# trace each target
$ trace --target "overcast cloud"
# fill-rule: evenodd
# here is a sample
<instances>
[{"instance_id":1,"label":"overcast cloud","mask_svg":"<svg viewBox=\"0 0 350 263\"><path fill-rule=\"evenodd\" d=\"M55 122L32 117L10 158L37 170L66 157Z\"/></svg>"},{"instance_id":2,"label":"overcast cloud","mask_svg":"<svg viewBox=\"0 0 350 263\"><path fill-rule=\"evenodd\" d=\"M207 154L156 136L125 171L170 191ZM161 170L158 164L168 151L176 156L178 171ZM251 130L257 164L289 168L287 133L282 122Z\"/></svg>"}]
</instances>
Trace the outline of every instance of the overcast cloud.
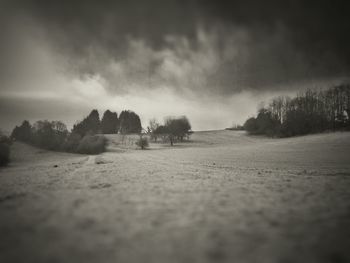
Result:
<instances>
[{"instance_id":1,"label":"overcast cloud","mask_svg":"<svg viewBox=\"0 0 350 263\"><path fill-rule=\"evenodd\" d=\"M195 130L225 128L234 122L241 123L256 111L257 106L261 100L268 100L271 96L283 94L293 95L299 90L309 87L322 87L347 80L349 75L350 51L348 7L345 1L273 1L219 1L150 1L15 1L1 1L0 13L2 29L0 49L0 118L3 129L10 129L24 118L34 121L38 119L60 119L71 125L94 108L115 110L132 109L139 113L145 127L149 118L156 117L160 120L167 115L188 115Z\"/></svg>"}]
</instances>

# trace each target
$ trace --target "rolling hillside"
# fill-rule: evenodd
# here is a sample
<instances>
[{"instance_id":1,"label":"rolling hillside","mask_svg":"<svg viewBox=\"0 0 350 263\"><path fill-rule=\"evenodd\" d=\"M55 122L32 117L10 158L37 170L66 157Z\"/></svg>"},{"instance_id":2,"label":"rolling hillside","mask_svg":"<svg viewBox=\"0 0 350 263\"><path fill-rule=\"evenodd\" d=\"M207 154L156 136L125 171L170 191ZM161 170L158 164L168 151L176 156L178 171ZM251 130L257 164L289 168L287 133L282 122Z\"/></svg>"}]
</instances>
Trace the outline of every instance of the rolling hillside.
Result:
<instances>
[{"instance_id":1,"label":"rolling hillside","mask_svg":"<svg viewBox=\"0 0 350 263\"><path fill-rule=\"evenodd\" d=\"M233 257L239 262L346 262L349 258L348 250L349 232L348 224L350 201L350 133L331 133L284 139L273 139L249 136L242 132L226 131L211 131L194 133L191 141L173 146L152 143L149 150L139 150L131 143L126 148L121 143L120 135L108 135L110 142L109 151L101 155L91 156L49 152L18 143L13 144L12 165L0 170L0 262L10 262L14 260L31 262L147 262L229 262ZM123 138L132 141L134 136Z\"/></svg>"}]
</instances>

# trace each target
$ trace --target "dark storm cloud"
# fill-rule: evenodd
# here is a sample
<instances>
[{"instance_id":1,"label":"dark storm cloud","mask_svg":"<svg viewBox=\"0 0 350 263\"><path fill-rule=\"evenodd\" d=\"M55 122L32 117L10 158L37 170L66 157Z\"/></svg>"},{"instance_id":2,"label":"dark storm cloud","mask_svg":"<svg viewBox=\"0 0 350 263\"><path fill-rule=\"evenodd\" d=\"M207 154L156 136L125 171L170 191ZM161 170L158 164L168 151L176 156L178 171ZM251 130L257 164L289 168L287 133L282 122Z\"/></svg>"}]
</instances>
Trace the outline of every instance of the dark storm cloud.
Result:
<instances>
[{"instance_id":1,"label":"dark storm cloud","mask_svg":"<svg viewBox=\"0 0 350 263\"><path fill-rule=\"evenodd\" d=\"M102 47L111 54L116 55L120 54L118 48L124 45L126 38L131 37L144 39L155 48L161 46L165 34L175 34L187 36L191 36L195 33L196 27L195 22L198 16L195 2L191 1L163 1L159 0L143 1L128 0L114 1L93 1L89 0L83 1L41 1L37 0L21 1L8 1L6 7L11 17L14 13L18 16L26 15L32 18L41 25L50 36L52 42L58 41L56 45L65 47L72 50L74 55L82 55L90 45Z\"/></svg>"},{"instance_id":2,"label":"dark storm cloud","mask_svg":"<svg viewBox=\"0 0 350 263\"><path fill-rule=\"evenodd\" d=\"M350 20L348 15L350 10L348 1L341 0L337 1L322 0L316 1L287 0L285 1L272 0L268 1L256 1L249 0L245 1L220 1L219 5L214 4L214 1L208 1L212 13L224 20L254 26L258 25L269 29L273 29L273 25L280 23L286 26L291 41L305 51L310 52L330 51L338 55L339 59L348 60L350 54L349 45L350 38L347 33L350 28Z\"/></svg>"},{"instance_id":3,"label":"dark storm cloud","mask_svg":"<svg viewBox=\"0 0 350 263\"><path fill-rule=\"evenodd\" d=\"M349 8L345 1L253 1L249 0L231 1L191 1L159 0L137 1L133 0L117 1L41 1L37 0L19 1L2 1L2 18L14 28L31 25L53 51L66 57L69 61L68 72L74 74L100 74L109 84L109 90L120 92L132 81L139 86L168 84L177 88L181 87L193 91L209 91L221 94L234 93L242 89L271 89L283 83L312 79L343 76L348 74L350 66L350 29ZM4 38L11 40L4 31ZM14 43L9 43L11 49Z\"/></svg>"}]
</instances>

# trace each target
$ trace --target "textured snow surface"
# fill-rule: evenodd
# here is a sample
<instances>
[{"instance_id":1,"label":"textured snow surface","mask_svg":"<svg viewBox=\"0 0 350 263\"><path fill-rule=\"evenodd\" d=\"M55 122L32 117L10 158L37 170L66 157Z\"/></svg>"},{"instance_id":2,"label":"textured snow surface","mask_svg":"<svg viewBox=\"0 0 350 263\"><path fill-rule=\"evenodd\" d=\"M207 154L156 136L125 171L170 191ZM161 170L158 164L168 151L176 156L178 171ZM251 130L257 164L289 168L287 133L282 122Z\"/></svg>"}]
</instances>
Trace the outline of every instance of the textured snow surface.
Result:
<instances>
[{"instance_id":1,"label":"textured snow surface","mask_svg":"<svg viewBox=\"0 0 350 263\"><path fill-rule=\"evenodd\" d=\"M270 139L262 137L247 136L244 132L226 131L211 131L194 133L190 142L170 146L152 143L149 150L137 150L133 144L134 136L122 138L118 135L108 135L110 142L109 151L101 155L89 156L50 152L19 143L12 145L12 162L9 167L0 169L0 262L163 262L260 262L350 262L350 133L331 133L284 139Z\"/></svg>"}]
</instances>

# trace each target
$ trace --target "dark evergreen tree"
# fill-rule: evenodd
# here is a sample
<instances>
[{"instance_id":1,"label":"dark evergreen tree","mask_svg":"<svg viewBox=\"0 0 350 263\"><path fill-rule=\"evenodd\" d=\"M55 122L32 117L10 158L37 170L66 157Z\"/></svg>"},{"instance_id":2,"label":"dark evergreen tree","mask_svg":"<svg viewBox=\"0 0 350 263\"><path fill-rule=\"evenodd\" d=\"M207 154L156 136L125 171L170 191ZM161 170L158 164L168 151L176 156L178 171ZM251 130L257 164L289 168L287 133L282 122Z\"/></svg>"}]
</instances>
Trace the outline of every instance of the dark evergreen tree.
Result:
<instances>
[{"instance_id":1,"label":"dark evergreen tree","mask_svg":"<svg viewBox=\"0 0 350 263\"><path fill-rule=\"evenodd\" d=\"M118 133L119 127L119 121L118 116L116 112L111 112L110 110L106 110L101 121L101 129L102 133L107 134L111 134Z\"/></svg>"},{"instance_id":2,"label":"dark evergreen tree","mask_svg":"<svg viewBox=\"0 0 350 263\"><path fill-rule=\"evenodd\" d=\"M86 135L87 134L95 134L99 132L100 130L100 123L99 114L97 110L95 109L93 110L92 110L90 114L82 121L74 125L72 131L73 133L77 133L81 135L82 137Z\"/></svg>"},{"instance_id":3,"label":"dark evergreen tree","mask_svg":"<svg viewBox=\"0 0 350 263\"><path fill-rule=\"evenodd\" d=\"M135 133L140 133L142 129L141 122L139 116L135 113L132 111L127 110L123 111L122 111L119 117L120 127L120 131L122 134Z\"/></svg>"},{"instance_id":4,"label":"dark evergreen tree","mask_svg":"<svg viewBox=\"0 0 350 263\"><path fill-rule=\"evenodd\" d=\"M89 132L92 132L94 134L98 133L100 129L100 120L98 111L95 109L91 111L91 112L87 118L87 124Z\"/></svg>"}]
</instances>

